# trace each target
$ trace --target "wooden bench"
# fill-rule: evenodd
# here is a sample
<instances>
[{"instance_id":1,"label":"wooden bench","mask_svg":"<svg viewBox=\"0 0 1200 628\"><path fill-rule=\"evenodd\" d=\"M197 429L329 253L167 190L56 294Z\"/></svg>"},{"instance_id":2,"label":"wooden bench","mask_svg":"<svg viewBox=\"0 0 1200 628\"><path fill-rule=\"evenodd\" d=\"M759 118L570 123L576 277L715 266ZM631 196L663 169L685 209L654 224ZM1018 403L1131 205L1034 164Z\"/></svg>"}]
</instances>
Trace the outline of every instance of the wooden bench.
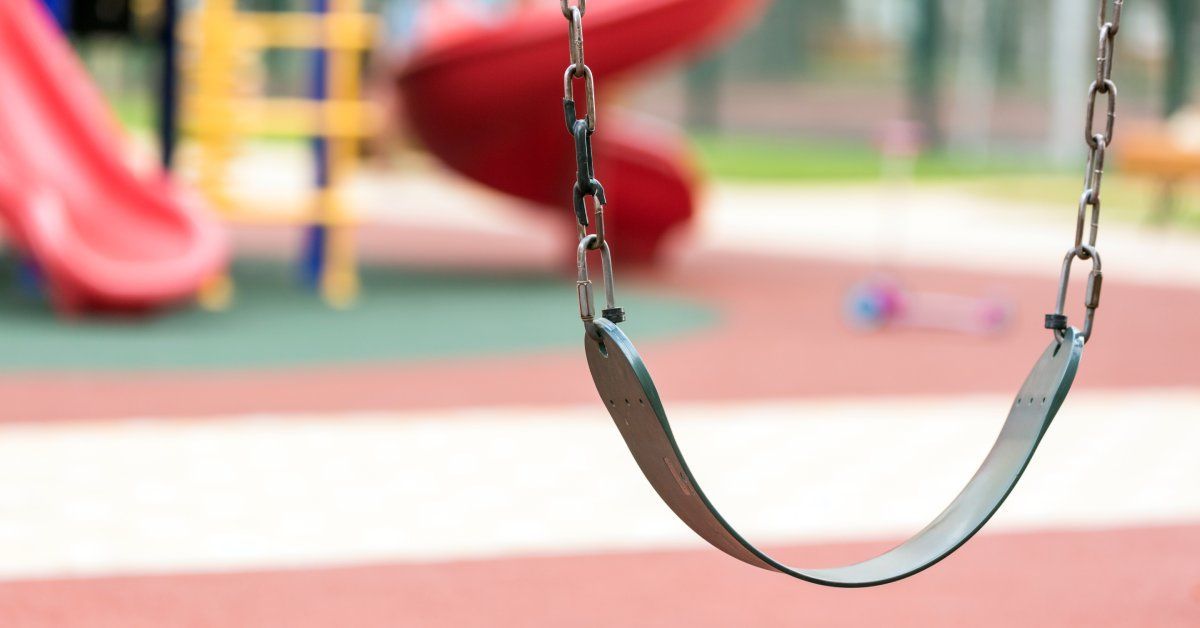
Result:
<instances>
[{"instance_id":1,"label":"wooden bench","mask_svg":"<svg viewBox=\"0 0 1200 628\"><path fill-rule=\"evenodd\" d=\"M1175 194L1178 184L1191 180L1200 180L1200 139L1193 138L1190 142L1180 141L1178 124L1160 124L1151 126L1134 127L1120 138L1116 155L1119 166L1124 173L1148 178L1160 183L1162 188L1161 202L1153 219L1165 221L1169 219L1174 209Z\"/></svg>"}]
</instances>

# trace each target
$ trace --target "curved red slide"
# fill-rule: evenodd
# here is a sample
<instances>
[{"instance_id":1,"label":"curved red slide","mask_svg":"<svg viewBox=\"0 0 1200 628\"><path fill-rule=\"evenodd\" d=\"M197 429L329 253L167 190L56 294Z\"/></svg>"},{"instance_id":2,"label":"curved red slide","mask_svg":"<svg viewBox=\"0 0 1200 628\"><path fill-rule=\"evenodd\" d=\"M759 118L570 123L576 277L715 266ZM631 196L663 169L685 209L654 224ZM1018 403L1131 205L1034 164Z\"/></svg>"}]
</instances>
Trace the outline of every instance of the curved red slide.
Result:
<instances>
[{"instance_id":1,"label":"curved red slide","mask_svg":"<svg viewBox=\"0 0 1200 628\"><path fill-rule=\"evenodd\" d=\"M572 142L562 120L563 74L568 63L567 26L555 2L540 2L503 19L462 26L459 20L440 19L441 32L399 70L398 83L409 125L431 152L456 171L502 191L569 214L574 170ZM606 213L610 235L622 261L652 262L664 237L695 215L697 176L686 143L675 130L652 125L603 107L615 100L614 85L649 66L701 50L758 14L763 0L604 0L589 2L585 20L586 61L595 73L600 112L594 147L597 176L604 185L610 204Z\"/></svg>"},{"instance_id":2,"label":"curved red slide","mask_svg":"<svg viewBox=\"0 0 1200 628\"><path fill-rule=\"evenodd\" d=\"M224 266L227 248L222 227L199 202L171 184L161 171L145 178L134 173L125 161L120 134L105 105L69 45L37 0L4 0L0 21L0 210L10 240L38 262L56 306L68 312L89 309L143 310L187 298Z\"/></svg>"}]
</instances>

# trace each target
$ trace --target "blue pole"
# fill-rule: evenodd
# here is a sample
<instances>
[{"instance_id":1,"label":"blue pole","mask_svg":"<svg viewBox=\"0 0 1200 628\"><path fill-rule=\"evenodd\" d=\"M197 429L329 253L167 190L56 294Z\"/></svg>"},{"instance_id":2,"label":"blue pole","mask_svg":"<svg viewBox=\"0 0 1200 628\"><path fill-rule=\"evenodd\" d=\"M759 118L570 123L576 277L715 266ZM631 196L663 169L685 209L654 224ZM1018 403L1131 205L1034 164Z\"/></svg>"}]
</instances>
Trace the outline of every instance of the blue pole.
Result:
<instances>
[{"instance_id":1,"label":"blue pole","mask_svg":"<svg viewBox=\"0 0 1200 628\"><path fill-rule=\"evenodd\" d=\"M315 290L320 288L320 281L326 261L325 256L327 234L327 228L318 218L307 228L300 269L301 279L304 285ZM314 157L316 199L319 214L330 183L329 160L329 146L327 138L319 134L310 138ZM328 55L324 48L317 48L312 51L312 61L311 82L309 92L313 102L322 103L328 99L327 87ZM323 15L329 11L329 0L312 0L312 12Z\"/></svg>"},{"instance_id":2,"label":"blue pole","mask_svg":"<svg viewBox=\"0 0 1200 628\"><path fill-rule=\"evenodd\" d=\"M65 31L70 25L71 0L41 0L57 22L61 29Z\"/></svg>"},{"instance_id":3,"label":"blue pole","mask_svg":"<svg viewBox=\"0 0 1200 628\"><path fill-rule=\"evenodd\" d=\"M17 260L16 273L17 284L20 291L23 295L35 299L46 297L46 284L44 275L36 260L25 253L20 253Z\"/></svg>"},{"instance_id":4,"label":"blue pole","mask_svg":"<svg viewBox=\"0 0 1200 628\"><path fill-rule=\"evenodd\" d=\"M179 94L178 67L178 42L177 38L178 6L177 0L164 0L161 30L160 34L161 54L160 94L159 111L159 134L162 166L168 171L172 169L178 134Z\"/></svg>"}]
</instances>

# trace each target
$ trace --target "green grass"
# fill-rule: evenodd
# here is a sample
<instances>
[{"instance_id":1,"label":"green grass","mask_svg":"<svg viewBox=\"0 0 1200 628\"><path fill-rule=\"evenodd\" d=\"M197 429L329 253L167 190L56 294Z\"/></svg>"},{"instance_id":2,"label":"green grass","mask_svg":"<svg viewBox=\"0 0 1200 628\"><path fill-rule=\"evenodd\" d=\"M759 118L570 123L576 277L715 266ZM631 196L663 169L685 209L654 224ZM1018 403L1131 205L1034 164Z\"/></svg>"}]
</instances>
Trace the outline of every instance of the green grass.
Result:
<instances>
[{"instance_id":1,"label":"green grass","mask_svg":"<svg viewBox=\"0 0 1200 628\"><path fill-rule=\"evenodd\" d=\"M719 179L749 182L849 182L878 180L882 174L883 162L877 151L869 145L840 142L820 142L741 137L721 137L703 135L692 138L707 171ZM949 180L975 177L1035 173L1045 169L1034 160L1002 157L986 159L968 158L950 153L931 153L918 158L914 166L914 176L920 180Z\"/></svg>"},{"instance_id":2,"label":"green grass","mask_svg":"<svg viewBox=\"0 0 1200 628\"><path fill-rule=\"evenodd\" d=\"M693 138L707 171L719 180L747 183L878 183L882 176L883 161L873 148L865 144L811 142L762 138L736 138L701 136ZM967 158L949 153L934 153L919 158L913 169L914 178L922 185L950 185L974 194L1007 201L1071 207L1077 204L1082 188L1082 175L1047 166L1035 159L996 158L984 160ZM1123 177L1117 169L1111 168L1104 180L1104 218L1129 222L1144 222L1163 218L1158 212L1161 190L1155 182L1139 178ZM1169 219L1171 224L1200 230L1200 186L1179 186L1176 192L1175 210Z\"/></svg>"},{"instance_id":3,"label":"green grass","mask_svg":"<svg viewBox=\"0 0 1200 628\"><path fill-rule=\"evenodd\" d=\"M1069 207L1077 206L1082 184L1081 176L1044 175L1004 176L962 182L962 189L992 198L1020 203L1035 203ZM1103 218L1126 222L1144 222L1161 219L1158 212L1162 189L1151 180L1121 176L1119 172L1106 174L1103 186ZM1169 218L1171 224L1192 229L1200 229L1200 188L1194 186L1181 186L1176 190L1174 210Z\"/></svg>"},{"instance_id":4,"label":"green grass","mask_svg":"<svg viewBox=\"0 0 1200 628\"><path fill-rule=\"evenodd\" d=\"M222 314L190 309L142 318L90 318L67 321L56 317L44 300L21 295L11 282L0 282L0 372L22 370L146 370L256 368L373 362L412 362L432 359L579 350L582 337L573 281L554 276L499 276L419 272L392 268L364 268L362 275L364 294L359 306L347 311L332 311L314 295L297 286L290 269L282 264L243 262L233 268L238 291L235 307ZM715 311L691 301L654 295L634 290L622 291L622 305L631 315L626 327L640 337L673 337L716 324Z\"/></svg>"},{"instance_id":5,"label":"green grass","mask_svg":"<svg viewBox=\"0 0 1200 628\"><path fill-rule=\"evenodd\" d=\"M126 131L132 133L148 133L154 130L157 123L157 114L154 103L150 102L149 98L125 96L118 98L110 98L109 101L115 115Z\"/></svg>"}]
</instances>

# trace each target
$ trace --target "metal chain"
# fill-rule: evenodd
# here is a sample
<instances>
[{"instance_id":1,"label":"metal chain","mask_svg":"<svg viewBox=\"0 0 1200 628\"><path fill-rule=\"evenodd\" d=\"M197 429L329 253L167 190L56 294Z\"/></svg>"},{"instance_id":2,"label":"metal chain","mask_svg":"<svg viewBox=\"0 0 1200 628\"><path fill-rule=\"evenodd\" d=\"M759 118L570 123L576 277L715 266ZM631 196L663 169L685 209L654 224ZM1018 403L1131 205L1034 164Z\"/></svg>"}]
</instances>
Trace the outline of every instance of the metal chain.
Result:
<instances>
[{"instance_id":1,"label":"metal chain","mask_svg":"<svg viewBox=\"0 0 1200 628\"><path fill-rule=\"evenodd\" d=\"M577 291L581 318L591 333L595 316L593 288L588 272L587 253L593 250L600 250L605 285L606 306L601 315L616 324L625 320L624 310L615 305L611 250L605 237L604 213L607 202L603 186L595 176L591 138L595 131L597 122L594 77L584 58L583 16L586 12L586 0L560 0L561 10L568 23L570 63L564 74L564 112L567 129L574 139L577 175L573 191L573 207L579 230ZM1054 313L1046 315L1045 326L1061 338L1069 325L1065 310L1071 268L1076 259L1092 261L1085 297L1086 318L1082 335L1085 342L1091 337L1103 279L1100 255L1096 247L1101 206L1101 193L1106 153L1113 140L1116 112L1117 88L1112 79L1115 39L1119 31L1124 0L1099 0L1096 75L1088 89L1084 137L1089 150L1082 194L1079 202L1074 245L1064 258ZM579 118L574 81L583 79L585 90L585 117ZM1097 132L1095 121L1097 102L1102 95L1105 99L1103 132ZM588 198L594 207L595 233L589 234Z\"/></svg>"},{"instance_id":2,"label":"metal chain","mask_svg":"<svg viewBox=\"0 0 1200 628\"><path fill-rule=\"evenodd\" d=\"M1079 201L1074 245L1065 256L1060 277L1058 296L1054 313L1046 315L1045 327L1054 331L1060 339L1069 325L1065 311L1071 268L1075 260L1091 260L1092 269L1089 274L1084 303L1086 309L1085 322L1082 337L1085 342L1092 336L1095 314L1099 306L1103 277L1100 256L1096 247L1101 207L1101 193L1106 153L1112 143L1116 114L1117 88L1112 79L1115 38L1119 31L1124 0L1099 0L1097 57L1095 78L1088 88L1084 134L1088 155L1084 181L1084 190ZM1095 120L1098 100L1101 96L1105 100L1103 112L1105 119L1102 131L1098 132Z\"/></svg>"},{"instance_id":3,"label":"metal chain","mask_svg":"<svg viewBox=\"0 0 1200 628\"><path fill-rule=\"evenodd\" d=\"M603 271L606 305L600 316L617 324L626 319L623 309L616 306L613 276L611 251L605 236L604 213L607 202L604 188L595 175L591 137L596 129L596 105L594 77L584 58L583 17L586 12L586 0L578 0L574 6L569 0L560 0L562 12L568 23L568 34L570 50L570 64L563 75L564 95L563 103L566 126L575 143L576 179L573 189L573 208L578 226L579 238L577 268L578 272L577 287L580 315L590 334L595 335L593 324L595 317L593 288L588 271L588 251L600 250ZM579 109L575 96L575 82L578 78L584 81L584 118L578 118ZM595 233L587 233L592 219L595 223ZM594 209L591 218L588 211L589 198Z\"/></svg>"}]
</instances>

